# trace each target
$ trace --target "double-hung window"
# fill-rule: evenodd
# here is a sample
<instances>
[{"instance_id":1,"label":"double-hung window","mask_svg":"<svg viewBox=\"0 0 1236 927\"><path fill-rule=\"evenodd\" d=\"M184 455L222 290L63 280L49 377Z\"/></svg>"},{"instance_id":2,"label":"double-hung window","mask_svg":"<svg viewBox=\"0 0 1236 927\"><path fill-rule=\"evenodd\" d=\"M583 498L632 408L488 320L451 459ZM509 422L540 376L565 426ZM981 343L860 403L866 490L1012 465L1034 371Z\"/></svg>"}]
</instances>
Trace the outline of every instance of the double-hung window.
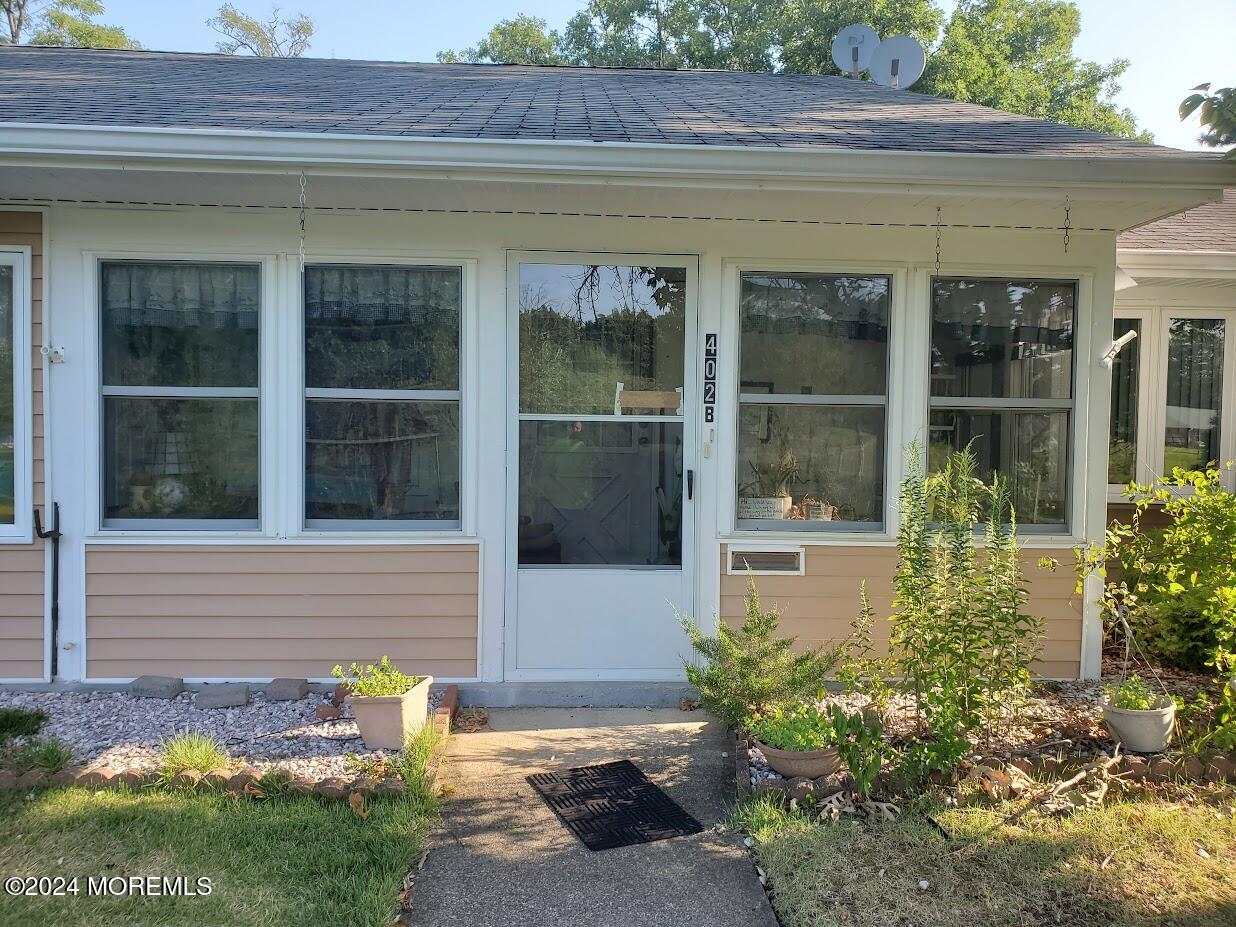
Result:
<instances>
[{"instance_id":1,"label":"double-hung window","mask_svg":"<svg viewBox=\"0 0 1236 927\"><path fill-rule=\"evenodd\" d=\"M24 252L0 250L0 539L28 538L29 534L31 434L31 359L28 276L28 267Z\"/></svg>"},{"instance_id":2,"label":"double-hung window","mask_svg":"<svg viewBox=\"0 0 1236 927\"><path fill-rule=\"evenodd\" d=\"M461 267L323 264L305 267L304 281L305 475L304 518L307 528L452 528L460 525L460 349L462 274Z\"/></svg>"},{"instance_id":3,"label":"double-hung window","mask_svg":"<svg viewBox=\"0 0 1236 927\"><path fill-rule=\"evenodd\" d=\"M1236 353L1233 338L1233 313L1227 309L1201 310L1159 307L1117 311L1113 331L1114 339L1134 329L1140 336L1122 349L1113 362L1108 476L1109 492L1114 497L1131 481L1149 482L1160 476L1170 476L1174 468L1197 469L1225 462L1236 450L1236 438L1228 424L1233 410L1223 401Z\"/></svg>"},{"instance_id":4,"label":"double-hung window","mask_svg":"<svg viewBox=\"0 0 1236 927\"><path fill-rule=\"evenodd\" d=\"M1018 522L1029 530L1066 531L1069 523L1070 487L1070 442L1074 389L1074 340L1077 284L1070 281L935 278L932 287L932 324L930 369L929 470L935 470L951 451L971 446L984 480L997 472L1008 480Z\"/></svg>"},{"instance_id":5,"label":"double-hung window","mask_svg":"<svg viewBox=\"0 0 1236 927\"><path fill-rule=\"evenodd\" d=\"M885 276L753 271L740 275L740 385L736 467L737 525L742 530L877 530L884 524L885 470L891 279Z\"/></svg>"},{"instance_id":6,"label":"double-hung window","mask_svg":"<svg viewBox=\"0 0 1236 927\"><path fill-rule=\"evenodd\" d=\"M101 319L101 381L103 436L103 525L118 528L257 528L259 516L260 441L259 437L260 269L254 264L163 261L106 261L100 267Z\"/></svg>"}]
</instances>

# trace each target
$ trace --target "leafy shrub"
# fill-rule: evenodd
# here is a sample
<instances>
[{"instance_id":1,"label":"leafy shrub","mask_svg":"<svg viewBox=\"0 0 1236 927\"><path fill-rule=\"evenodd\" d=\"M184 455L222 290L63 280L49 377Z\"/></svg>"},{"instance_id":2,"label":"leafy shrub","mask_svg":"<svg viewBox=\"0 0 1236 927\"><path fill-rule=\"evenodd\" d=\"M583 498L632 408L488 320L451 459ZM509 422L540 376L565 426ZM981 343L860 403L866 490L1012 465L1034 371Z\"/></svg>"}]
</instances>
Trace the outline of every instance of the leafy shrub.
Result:
<instances>
[{"instance_id":1,"label":"leafy shrub","mask_svg":"<svg viewBox=\"0 0 1236 927\"><path fill-rule=\"evenodd\" d=\"M998 475L987 485L976 477L976 460L970 448L951 454L938 472L926 479L916 447L911 446L900 494L899 558L894 583L894 610L890 640L892 664L913 696L920 740L907 751L907 761L917 774L953 767L970 747L967 735L996 725L1008 702L1022 695L1030 681L1029 667L1042 637L1042 619L1025 612L1026 593L1021 581L1016 521L1006 482ZM987 514L982 553L976 549L976 529L983 511Z\"/></svg>"},{"instance_id":2,"label":"leafy shrub","mask_svg":"<svg viewBox=\"0 0 1236 927\"><path fill-rule=\"evenodd\" d=\"M37 733L46 719L46 714L40 710L31 710L11 708L1 708L0 713L0 743L16 737L29 736Z\"/></svg>"},{"instance_id":3,"label":"leafy shrub","mask_svg":"<svg viewBox=\"0 0 1236 927\"><path fill-rule=\"evenodd\" d=\"M763 743L776 749L803 752L820 750L837 744L837 733L832 715L821 711L812 704L791 709L775 709L752 724L751 733Z\"/></svg>"},{"instance_id":4,"label":"leafy shrub","mask_svg":"<svg viewBox=\"0 0 1236 927\"><path fill-rule=\"evenodd\" d=\"M702 666L684 660L688 681L699 690L701 705L730 725L746 727L770 712L816 698L822 693L842 653L842 647L830 649L818 648L794 654L795 638L778 637L779 614L776 609L763 609L754 580L749 571L745 601L746 614L741 628L736 631L721 623L715 636L707 635L691 618L680 614L679 619Z\"/></svg>"},{"instance_id":5,"label":"leafy shrub","mask_svg":"<svg viewBox=\"0 0 1236 927\"><path fill-rule=\"evenodd\" d=\"M331 672L334 677L347 681L353 695L361 697L377 697L404 694L420 682L419 677L405 674L398 669L388 656L384 655L377 665L371 664L362 667L356 663L352 664L346 677L341 666L336 665Z\"/></svg>"},{"instance_id":6,"label":"leafy shrub","mask_svg":"<svg viewBox=\"0 0 1236 927\"><path fill-rule=\"evenodd\" d=\"M836 680L841 683L843 692L848 695L861 694L867 697L877 712L883 714L888 708L897 691L891 680L895 673L890 657L878 654L871 640L876 618L868 595L866 581L861 581L860 586L860 612L851 625L851 635L842 645L840 663L836 672Z\"/></svg>"},{"instance_id":7,"label":"leafy shrub","mask_svg":"<svg viewBox=\"0 0 1236 927\"><path fill-rule=\"evenodd\" d=\"M1086 578L1095 572L1106 580L1100 601L1108 627L1115 626L1123 615L1150 656L1190 670L1236 670L1236 497L1223 490L1221 468L1201 470L1176 469L1153 484L1130 484L1125 493L1136 507L1130 523L1112 523L1102 546L1078 550L1079 593ZM1145 525L1146 515L1160 508L1168 523L1164 528Z\"/></svg>"},{"instance_id":8,"label":"leafy shrub","mask_svg":"<svg viewBox=\"0 0 1236 927\"><path fill-rule=\"evenodd\" d=\"M1176 718L1179 740L1187 751L1198 752L1205 750L1216 750L1226 752L1236 751L1236 680L1229 680L1221 690L1217 698L1201 692L1192 700L1179 704Z\"/></svg>"},{"instance_id":9,"label":"leafy shrub","mask_svg":"<svg viewBox=\"0 0 1236 927\"><path fill-rule=\"evenodd\" d=\"M1112 707L1125 710L1143 711L1152 710L1161 707L1160 697L1137 675L1135 674L1120 682L1108 684L1104 688L1106 701Z\"/></svg>"},{"instance_id":10,"label":"leafy shrub","mask_svg":"<svg viewBox=\"0 0 1236 927\"><path fill-rule=\"evenodd\" d=\"M67 766L73 759L73 749L55 738L35 738L19 744L6 746L0 757L0 767L10 768L17 776L34 769L42 770L48 773L54 773Z\"/></svg>"},{"instance_id":11,"label":"leafy shrub","mask_svg":"<svg viewBox=\"0 0 1236 927\"><path fill-rule=\"evenodd\" d=\"M181 772L191 769L204 773L217 768L226 768L229 763L229 756L218 741L209 735L198 732L185 732L169 739L161 745L158 766L159 775L163 780L168 781Z\"/></svg>"},{"instance_id":12,"label":"leafy shrub","mask_svg":"<svg viewBox=\"0 0 1236 927\"><path fill-rule=\"evenodd\" d=\"M838 705L831 708L831 717L835 740L841 758L852 776L854 792L861 798L870 794L873 784L883 765L884 761L892 755L892 751L883 739L884 731L882 724L877 720L868 720L861 714L846 715Z\"/></svg>"}]
</instances>

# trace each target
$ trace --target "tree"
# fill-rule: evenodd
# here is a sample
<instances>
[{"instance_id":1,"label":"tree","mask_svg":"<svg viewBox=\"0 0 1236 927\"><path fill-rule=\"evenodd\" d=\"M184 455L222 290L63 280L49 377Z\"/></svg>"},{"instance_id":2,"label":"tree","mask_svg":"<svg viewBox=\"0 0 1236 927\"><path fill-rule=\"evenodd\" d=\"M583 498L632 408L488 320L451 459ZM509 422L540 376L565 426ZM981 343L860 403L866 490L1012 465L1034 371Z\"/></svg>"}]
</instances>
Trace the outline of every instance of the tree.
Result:
<instances>
[{"instance_id":1,"label":"tree","mask_svg":"<svg viewBox=\"0 0 1236 927\"><path fill-rule=\"evenodd\" d=\"M1199 112L1199 118L1204 131L1199 138L1200 143L1213 147L1236 146L1236 87L1222 88L1210 93L1211 83L1205 83L1193 88L1193 93L1180 104L1179 111L1182 121L1188 118L1195 112ZM1236 147L1232 147L1224 156L1229 159L1236 159Z\"/></svg>"},{"instance_id":2,"label":"tree","mask_svg":"<svg viewBox=\"0 0 1236 927\"><path fill-rule=\"evenodd\" d=\"M21 44L28 30L34 30L29 44L83 47L136 49L142 47L120 27L106 25L95 22L95 17L104 14L103 4L97 0L0 0L0 11L4 17L2 24L6 31L0 33L0 44Z\"/></svg>"},{"instance_id":3,"label":"tree","mask_svg":"<svg viewBox=\"0 0 1236 927\"><path fill-rule=\"evenodd\" d=\"M283 19L279 7L272 7L270 19L263 21L239 11L229 3L225 3L206 24L226 38L217 43L217 50L225 54L243 52L260 57L294 58L302 56L309 48L315 29L314 22L302 13Z\"/></svg>"},{"instance_id":4,"label":"tree","mask_svg":"<svg viewBox=\"0 0 1236 927\"><path fill-rule=\"evenodd\" d=\"M547 30L547 24L544 20L521 14L515 18L501 21L474 47L464 49L458 52L447 51L438 53L438 60L445 63L458 62L472 63L489 61L496 62L547 65L557 65L567 63L557 50L561 40L557 32Z\"/></svg>"},{"instance_id":5,"label":"tree","mask_svg":"<svg viewBox=\"0 0 1236 927\"><path fill-rule=\"evenodd\" d=\"M856 22L870 23L881 35L912 34L931 50L926 74L911 90L984 105L1125 137L1140 137L1132 113L1113 104L1118 80L1129 64L1122 59L1103 65L1078 59L1072 49L1080 30L1080 13L1070 0L960 0L947 23L939 0L593 0L589 0L560 33L527 16L501 22L474 48L441 54L439 59L523 63L566 63L583 66L705 68L837 75L831 56L831 42L843 26Z\"/></svg>"}]
</instances>

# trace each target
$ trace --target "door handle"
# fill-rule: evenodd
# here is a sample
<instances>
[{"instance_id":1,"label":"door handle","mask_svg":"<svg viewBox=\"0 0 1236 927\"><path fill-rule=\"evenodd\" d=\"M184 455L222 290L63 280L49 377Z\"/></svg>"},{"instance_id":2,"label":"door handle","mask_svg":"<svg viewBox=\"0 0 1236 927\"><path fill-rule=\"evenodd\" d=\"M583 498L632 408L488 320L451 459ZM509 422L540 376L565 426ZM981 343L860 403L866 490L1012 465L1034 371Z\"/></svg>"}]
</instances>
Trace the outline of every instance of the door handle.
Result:
<instances>
[{"instance_id":1,"label":"door handle","mask_svg":"<svg viewBox=\"0 0 1236 927\"><path fill-rule=\"evenodd\" d=\"M686 474L687 480L687 500L693 500L694 480L694 469L688 469Z\"/></svg>"}]
</instances>

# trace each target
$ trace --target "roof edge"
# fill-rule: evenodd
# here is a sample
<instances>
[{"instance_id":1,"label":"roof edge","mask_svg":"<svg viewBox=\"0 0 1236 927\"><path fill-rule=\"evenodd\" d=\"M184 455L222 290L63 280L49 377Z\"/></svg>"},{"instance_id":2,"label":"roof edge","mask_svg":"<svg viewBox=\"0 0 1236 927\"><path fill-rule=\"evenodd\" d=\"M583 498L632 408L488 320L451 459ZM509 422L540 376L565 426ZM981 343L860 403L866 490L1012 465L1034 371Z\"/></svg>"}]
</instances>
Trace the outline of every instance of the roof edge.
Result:
<instances>
[{"instance_id":1,"label":"roof edge","mask_svg":"<svg viewBox=\"0 0 1236 927\"><path fill-rule=\"evenodd\" d=\"M926 185L962 188L974 193L997 185L1006 196L1010 187L1035 195L1058 195L1061 188L1094 190L1096 194L1128 193L1129 184L1195 194L1196 204L1220 201L1223 186L1236 186L1236 164L1216 158L1076 157L969 153L605 142L500 140L259 131L203 128L158 128L6 122L0 140L0 160L14 164L214 170L301 171L352 174L416 174L544 180L552 174L586 183L591 178L622 182L820 188L834 182L906 189Z\"/></svg>"}]
</instances>

